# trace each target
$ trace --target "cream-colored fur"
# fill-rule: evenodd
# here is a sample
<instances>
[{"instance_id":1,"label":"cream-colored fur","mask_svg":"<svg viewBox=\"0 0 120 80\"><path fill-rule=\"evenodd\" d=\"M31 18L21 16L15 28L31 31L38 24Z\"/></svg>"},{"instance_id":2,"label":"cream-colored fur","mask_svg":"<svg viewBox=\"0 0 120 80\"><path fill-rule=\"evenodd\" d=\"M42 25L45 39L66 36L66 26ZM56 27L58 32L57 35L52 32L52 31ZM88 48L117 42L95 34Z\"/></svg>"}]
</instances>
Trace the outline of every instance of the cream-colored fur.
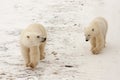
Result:
<instances>
[{"instance_id":1,"label":"cream-colored fur","mask_svg":"<svg viewBox=\"0 0 120 80\"><path fill-rule=\"evenodd\" d=\"M39 60L41 60L45 58L45 54L44 50L46 43L47 34L45 29L42 25L38 24L32 24L29 26L24 30L22 32L20 37L20 41L21 51L23 55L25 61L26 67L30 67L32 68L36 67L36 64L37 66Z\"/></svg>"},{"instance_id":2,"label":"cream-colored fur","mask_svg":"<svg viewBox=\"0 0 120 80\"><path fill-rule=\"evenodd\" d=\"M86 29L85 27L84 34L85 32L86 41L89 41L90 39L91 46L91 50L93 54L97 54L105 47L106 39L106 35L108 27L107 22L103 17L98 17L94 19Z\"/></svg>"}]
</instances>

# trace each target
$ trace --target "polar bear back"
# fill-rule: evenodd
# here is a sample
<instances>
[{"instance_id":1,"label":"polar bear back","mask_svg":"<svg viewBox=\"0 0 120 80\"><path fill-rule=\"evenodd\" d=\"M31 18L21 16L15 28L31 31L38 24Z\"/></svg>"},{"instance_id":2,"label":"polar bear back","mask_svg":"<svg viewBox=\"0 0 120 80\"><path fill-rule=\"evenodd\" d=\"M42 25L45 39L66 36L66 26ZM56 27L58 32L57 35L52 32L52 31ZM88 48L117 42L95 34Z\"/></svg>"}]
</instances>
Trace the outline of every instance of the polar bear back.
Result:
<instances>
[{"instance_id":1,"label":"polar bear back","mask_svg":"<svg viewBox=\"0 0 120 80\"><path fill-rule=\"evenodd\" d=\"M92 26L97 27L100 31L101 33L102 31L103 35L106 35L108 27L107 21L102 17L98 17L94 19L91 23Z\"/></svg>"}]
</instances>

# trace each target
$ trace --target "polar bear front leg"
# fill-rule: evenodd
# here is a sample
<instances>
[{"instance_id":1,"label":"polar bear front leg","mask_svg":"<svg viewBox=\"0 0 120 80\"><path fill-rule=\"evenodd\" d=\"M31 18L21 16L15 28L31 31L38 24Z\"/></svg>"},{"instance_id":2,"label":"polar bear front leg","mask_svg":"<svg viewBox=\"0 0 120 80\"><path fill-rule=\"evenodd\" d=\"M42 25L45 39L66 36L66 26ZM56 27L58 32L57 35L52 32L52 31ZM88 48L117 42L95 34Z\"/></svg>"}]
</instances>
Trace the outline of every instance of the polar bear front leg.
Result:
<instances>
[{"instance_id":1,"label":"polar bear front leg","mask_svg":"<svg viewBox=\"0 0 120 80\"><path fill-rule=\"evenodd\" d=\"M91 45L91 52L96 46L96 40L94 36L93 39L92 37L90 41Z\"/></svg>"},{"instance_id":2,"label":"polar bear front leg","mask_svg":"<svg viewBox=\"0 0 120 80\"><path fill-rule=\"evenodd\" d=\"M96 46L92 51L93 54L97 54L101 51L104 46L104 37L102 36L97 36L96 39Z\"/></svg>"},{"instance_id":3,"label":"polar bear front leg","mask_svg":"<svg viewBox=\"0 0 120 80\"><path fill-rule=\"evenodd\" d=\"M45 45L47 43L44 43L40 45L40 60L41 60L45 58L45 51L44 53Z\"/></svg>"},{"instance_id":4,"label":"polar bear front leg","mask_svg":"<svg viewBox=\"0 0 120 80\"><path fill-rule=\"evenodd\" d=\"M29 66L32 68L35 68L37 65L40 57L39 56L39 48L36 46L32 47L30 49L30 62Z\"/></svg>"},{"instance_id":5,"label":"polar bear front leg","mask_svg":"<svg viewBox=\"0 0 120 80\"><path fill-rule=\"evenodd\" d=\"M23 57L24 58L26 67L28 67L30 62L30 57L29 52L29 48L26 47L21 44L21 50Z\"/></svg>"}]
</instances>

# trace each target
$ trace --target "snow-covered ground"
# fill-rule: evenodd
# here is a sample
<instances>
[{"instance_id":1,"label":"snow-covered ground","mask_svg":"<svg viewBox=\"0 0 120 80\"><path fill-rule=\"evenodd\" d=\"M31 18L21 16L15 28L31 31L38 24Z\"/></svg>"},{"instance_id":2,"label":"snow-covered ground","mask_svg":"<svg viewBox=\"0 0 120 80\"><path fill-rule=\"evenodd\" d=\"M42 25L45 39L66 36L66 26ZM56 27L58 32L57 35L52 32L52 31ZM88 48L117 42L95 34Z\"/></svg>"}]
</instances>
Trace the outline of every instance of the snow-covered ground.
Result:
<instances>
[{"instance_id":1,"label":"snow-covered ground","mask_svg":"<svg viewBox=\"0 0 120 80\"><path fill-rule=\"evenodd\" d=\"M120 1L118 0L0 0L0 80L120 80L120 26ZM48 32L48 40L46 48L46 59L42 61L39 62L39 64L36 69L32 70L30 68L26 68L24 65L23 57L21 55L19 43L19 37L21 30L22 30L32 23L40 23L44 25ZM107 37L107 45L105 49L100 53L102 54L94 55L90 52L90 44L86 42L85 42L83 30L85 26L89 24L89 22L97 16L102 16L106 18L108 22L109 26ZM70 67L65 67L67 66L72 66Z\"/></svg>"}]
</instances>

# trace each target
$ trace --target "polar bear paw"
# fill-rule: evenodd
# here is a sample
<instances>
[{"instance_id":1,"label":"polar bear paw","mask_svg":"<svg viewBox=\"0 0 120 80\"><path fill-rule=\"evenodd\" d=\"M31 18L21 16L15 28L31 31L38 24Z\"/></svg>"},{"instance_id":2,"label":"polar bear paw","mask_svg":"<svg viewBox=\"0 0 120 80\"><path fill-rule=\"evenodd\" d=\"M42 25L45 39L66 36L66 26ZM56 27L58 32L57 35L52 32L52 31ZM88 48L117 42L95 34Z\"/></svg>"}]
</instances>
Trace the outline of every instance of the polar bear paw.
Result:
<instances>
[{"instance_id":1,"label":"polar bear paw","mask_svg":"<svg viewBox=\"0 0 120 80\"><path fill-rule=\"evenodd\" d=\"M95 54L99 54L99 49L98 51L95 47L93 50L92 48L92 53Z\"/></svg>"}]
</instances>

